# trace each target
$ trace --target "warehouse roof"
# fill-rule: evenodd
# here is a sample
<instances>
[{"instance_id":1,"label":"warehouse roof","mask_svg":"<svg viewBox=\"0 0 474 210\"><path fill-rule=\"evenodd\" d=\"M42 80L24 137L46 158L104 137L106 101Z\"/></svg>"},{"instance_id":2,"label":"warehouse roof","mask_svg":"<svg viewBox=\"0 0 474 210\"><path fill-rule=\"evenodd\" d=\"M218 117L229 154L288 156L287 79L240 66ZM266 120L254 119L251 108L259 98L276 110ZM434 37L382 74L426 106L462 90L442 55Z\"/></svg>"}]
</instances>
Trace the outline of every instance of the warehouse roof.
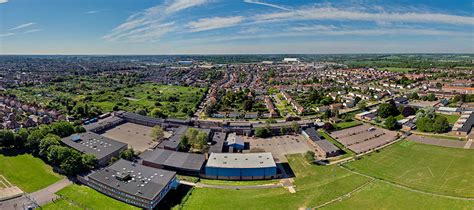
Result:
<instances>
[{"instance_id":1,"label":"warehouse roof","mask_svg":"<svg viewBox=\"0 0 474 210\"><path fill-rule=\"evenodd\" d=\"M181 126L176 128L175 128L172 135L168 140L164 142L164 146L170 148L177 148L181 140L181 138L186 132L188 128L187 126Z\"/></svg>"},{"instance_id":2,"label":"warehouse roof","mask_svg":"<svg viewBox=\"0 0 474 210\"><path fill-rule=\"evenodd\" d=\"M117 115L118 116L126 119L127 120L131 120L129 119L136 120L146 122L151 124L155 124L156 125L164 123L165 121L164 119L156 118L145 116L138 114L129 112L125 112Z\"/></svg>"},{"instance_id":3,"label":"warehouse roof","mask_svg":"<svg viewBox=\"0 0 474 210\"><path fill-rule=\"evenodd\" d=\"M187 170L200 171L205 161L205 155L201 154L188 153L184 152L177 152L168 150L160 149L155 150L151 151L150 150L146 151L142 154L140 156L143 160L161 165L170 167L183 169Z\"/></svg>"},{"instance_id":4,"label":"warehouse roof","mask_svg":"<svg viewBox=\"0 0 474 210\"><path fill-rule=\"evenodd\" d=\"M210 146L208 153L214 153L212 152L218 153L222 152L224 143L226 137L226 133L219 132L215 132L213 137L212 140L212 144L214 144Z\"/></svg>"},{"instance_id":5,"label":"warehouse roof","mask_svg":"<svg viewBox=\"0 0 474 210\"><path fill-rule=\"evenodd\" d=\"M317 141L314 141L314 143L318 145L324 152L329 153L334 153L340 150L339 148L334 145L330 142L326 140L321 140Z\"/></svg>"},{"instance_id":6,"label":"warehouse roof","mask_svg":"<svg viewBox=\"0 0 474 210\"><path fill-rule=\"evenodd\" d=\"M65 144L83 153L95 155L98 160L121 149L127 146L127 144L105 137L92 132L86 132L84 133L71 135L71 136L63 138L61 141Z\"/></svg>"},{"instance_id":7,"label":"warehouse roof","mask_svg":"<svg viewBox=\"0 0 474 210\"><path fill-rule=\"evenodd\" d=\"M462 127L458 129L458 131L467 132L469 132L472 128L474 125L474 112L470 114L470 115L464 123Z\"/></svg>"},{"instance_id":8,"label":"warehouse roof","mask_svg":"<svg viewBox=\"0 0 474 210\"><path fill-rule=\"evenodd\" d=\"M303 131L308 137L309 138L313 141L319 141L321 140L320 136L316 130L312 127L310 127L303 130Z\"/></svg>"},{"instance_id":9,"label":"warehouse roof","mask_svg":"<svg viewBox=\"0 0 474 210\"><path fill-rule=\"evenodd\" d=\"M227 145L243 145L241 146L245 145L243 138L242 138L235 133L230 133L227 138Z\"/></svg>"},{"instance_id":10,"label":"warehouse roof","mask_svg":"<svg viewBox=\"0 0 474 210\"><path fill-rule=\"evenodd\" d=\"M176 175L176 173L171 171L163 170L136 164L132 162L121 159L110 166L94 173L88 176L91 179L98 182L123 192L144 198L150 200L154 199Z\"/></svg>"},{"instance_id":11,"label":"warehouse roof","mask_svg":"<svg viewBox=\"0 0 474 210\"><path fill-rule=\"evenodd\" d=\"M276 167L275 162L271 153L211 153L207 163L206 167L227 168L261 168Z\"/></svg>"}]
</instances>

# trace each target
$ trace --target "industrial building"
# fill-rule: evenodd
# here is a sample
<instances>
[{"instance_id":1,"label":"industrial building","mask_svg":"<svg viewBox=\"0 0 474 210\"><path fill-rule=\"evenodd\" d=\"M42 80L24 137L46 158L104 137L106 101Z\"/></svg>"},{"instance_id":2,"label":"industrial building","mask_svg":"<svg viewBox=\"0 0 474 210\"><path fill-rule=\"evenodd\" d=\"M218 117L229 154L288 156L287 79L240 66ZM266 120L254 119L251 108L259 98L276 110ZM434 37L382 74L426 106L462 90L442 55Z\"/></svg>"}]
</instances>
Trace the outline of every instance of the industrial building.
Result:
<instances>
[{"instance_id":1,"label":"industrial building","mask_svg":"<svg viewBox=\"0 0 474 210\"><path fill-rule=\"evenodd\" d=\"M219 132L215 132L212 138L211 146L210 147L208 151L209 155L211 153L219 153L223 152L225 139L226 139L226 133Z\"/></svg>"},{"instance_id":2,"label":"industrial building","mask_svg":"<svg viewBox=\"0 0 474 210\"><path fill-rule=\"evenodd\" d=\"M211 153L211 154L205 167L205 177L211 179L238 180L251 180L272 179L278 177L276 164L271 153Z\"/></svg>"},{"instance_id":3,"label":"industrial building","mask_svg":"<svg viewBox=\"0 0 474 210\"><path fill-rule=\"evenodd\" d=\"M245 145L244 141L242 137L237 135L236 133L230 133L227 137L226 143L229 148L229 152L237 151L241 151L244 149Z\"/></svg>"},{"instance_id":4,"label":"industrial building","mask_svg":"<svg viewBox=\"0 0 474 210\"><path fill-rule=\"evenodd\" d=\"M183 152L179 152L161 149L157 149L153 150L148 150L140 155L141 161L143 165L161 169L176 171L178 174L187 175L199 176L206 160L205 155L201 154Z\"/></svg>"},{"instance_id":5,"label":"industrial building","mask_svg":"<svg viewBox=\"0 0 474 210\"><path fill-rule=\"evenodd\" d=\"M310 140L311 140L312 144L315 146L317 155L323 158L333 157L338 155L341 154L341 150L330 142L324 139L321 139L321 137L314 128L310 127L311 128L307 128L302 131L303 136L304 136Z\"/></svg>"},{"instance_id":6,"label":"industrial building","mask_svg":"<svg viewBox=\"0 0 474 210\"><path fill-rule=\"evenodd\" d=\"M61 139L61 142L70 147L82 153L94 155L97 158L99 165L107 165L110 161L112 157L117 157L121 151L127 149L127 144L105 137L92 132L86 132L84 133L71 135L71 136Z\"/></svg>"},{"instance_id":7,"label":"industrial building","mask_svg":"<svg viewBox=\"0 0 474 210\"><path fill-rule=\"evenodd\" d=\"M164 149L170 150L177 151L183 135L185 135L186 132L188 128L187 126L180 126L176 128L173 128L172 130L173 134L172 135L170 138L162 142L158 147Z\"/></svg>"},{"instance_id":8,"label":"industrial building","mask_svg":"<svg viewBox=\"0 0 474 210\"><path fill-rule=\"evenodd\" d=\"M121 159L113 164L99 171L93 173L81 180L83 182L92 188L100 192L129 204L146 209L153 209L163 199L170 189L176 188L179 183L177 180L175 172L152 168Z\"/></svg>"}]
</instances>

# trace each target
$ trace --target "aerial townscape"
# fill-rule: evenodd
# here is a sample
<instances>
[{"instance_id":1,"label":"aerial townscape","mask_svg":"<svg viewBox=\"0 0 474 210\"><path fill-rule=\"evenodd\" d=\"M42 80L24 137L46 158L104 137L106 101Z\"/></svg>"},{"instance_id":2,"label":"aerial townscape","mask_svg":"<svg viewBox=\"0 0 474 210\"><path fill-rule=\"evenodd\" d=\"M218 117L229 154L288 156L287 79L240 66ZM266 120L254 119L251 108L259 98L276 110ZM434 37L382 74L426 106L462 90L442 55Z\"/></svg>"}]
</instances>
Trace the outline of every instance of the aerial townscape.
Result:
<instances>
[{"instance_id":1,"label":"aerial townscape","mask_svg":"<svg viewBox=\"0 0 474 210\"><path fill-rule=\"evenodd\" d=\"M329 3L248 0L231 2L200 0L172 0L152 3L117 1L112 5L89 1L69 3L54 0L55 6L21 0L0 0L0 13L6 12L0 24L0 210L21 209L114 209L424 209L474 209L474 20L472 1L460 1L445 7L422 1L404 8L396 3L370 7L365 2L339 1L340 5ZM60 32L68 21L90 27ZM36 20L25 24L19 13ZM107 33L98 41L90 36L100 34ZM103 21L91 26L92 20Z\"/></svg>"}]
</instances>

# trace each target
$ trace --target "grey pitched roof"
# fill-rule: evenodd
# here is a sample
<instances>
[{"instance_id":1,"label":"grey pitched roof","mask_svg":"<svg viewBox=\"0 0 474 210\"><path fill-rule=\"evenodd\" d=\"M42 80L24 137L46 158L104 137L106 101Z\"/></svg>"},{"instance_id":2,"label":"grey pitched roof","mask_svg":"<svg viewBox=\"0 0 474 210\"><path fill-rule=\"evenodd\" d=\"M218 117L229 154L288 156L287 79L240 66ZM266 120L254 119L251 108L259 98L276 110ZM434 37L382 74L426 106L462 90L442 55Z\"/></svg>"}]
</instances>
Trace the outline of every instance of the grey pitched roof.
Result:
<instances>
[{"instance_id":1,"label":"grey pitched roof","mask_svg":"<svg viewBox=\"0 0 474 210\"><path fill-rule=\"evenodd\" d=\"M334 145L330 142L326 140L321 140L317 141L314 141L321 149L327 153L332 153L336 152L340 149Z\"/></svg>"},{"instance_id":2,"label":"grey pitched roof","mask_svg":"<svg viewBox=\"0 0 474 210\"><path fill-rule=\"evenodd\" d=\"M213 137L212 140L213 145L211 146L210 147L208 153L214 153L212 152L218 153L222 152L223 147L226 136L226 133L219 132L215 132Z\"/></svg>"},{"instance_id":3,"label":"grey pitched roof","mask_svg":"<svg viewBox=\"0 0 474 210\"><path fill-rule=\"evenodd\" d=\"M73 148L83 153L95 155L98 160L121 149L127 146L127 144L105 137L92 132L86 132L79 134L74 134L68 137L61 139L61 141L68 146Z\"/></svg>"},{"instance_id":4,"label":"grey pitched roof","mask_svg":"<svg viewBox=\"0 0 474 210\"><path fill-rule=\"evenodd\" d=\"M474 125L474 112L472 113L471 113L469 117L468 117L466 121L461 128L458 129L458 131L467 132L469 132L472 128Z\"/></svg>"},{"instance_id":5,"label":"grey pitched roof","mask_svg":"<svg viewBox=\"0 0 474 210\"><path fill-rule=\"evenodd\" d=\"M175 128L172 135L169 139L165 141L164 146L170 148L177 148L180 142L181 142L181 138L186 132L188 128L187 126L182 126Z\"/></svg>"},{"instance_id":6,"label":"grey pitched roof","mask_svg":"<svg viewBox=\"0 0 474 210\"><path fill-rule=\"evenodd\" d=\"M312 141L320 141L321 139L320 135L318 133L313 127L308 127L310 128L307 128L303 130L309 137Z\"/></svg>"},{"instance_id":7,"label":"grey pitched roof","mask_svg":"<svg viewBox=\"0 0 474 210\"><path fill-rule=\"evenodd\" d=\"M110 166L106 168L91 174L88 177L93 180L126 193L141 197L146 199L151 200L157 196L171 180L175 177L176 173L171 171L163 170L137 164L121 159ZM124 174L129 175L128 181L123 181L118 179L117 176L121 176Z\"/></svg>"},{"instance_id":8,"label":"grey pitched roof","mask_svg":"<svg viewBox=\"0 0 474 210\"><path fill-rule=\"evenodd\" d=\"M196 171L200 170L204 164L205 160L205 155L201 154L188 153L182 152L177 152L168 150L160 149L156 149L152 151L148 150L141 154L139 157L146 161L170 167Z\"/></svg>"}]
</instances>

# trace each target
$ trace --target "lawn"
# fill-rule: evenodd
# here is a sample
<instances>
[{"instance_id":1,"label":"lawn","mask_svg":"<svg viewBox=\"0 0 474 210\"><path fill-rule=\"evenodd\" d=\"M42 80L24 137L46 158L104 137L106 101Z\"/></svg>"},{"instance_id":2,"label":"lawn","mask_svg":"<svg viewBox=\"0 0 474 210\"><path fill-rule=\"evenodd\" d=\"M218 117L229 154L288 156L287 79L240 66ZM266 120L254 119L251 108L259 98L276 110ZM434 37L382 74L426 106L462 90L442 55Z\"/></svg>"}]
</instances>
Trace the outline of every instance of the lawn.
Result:
<instances>
[{"instance_id":1,"label":"lawn","mask_svg":"<svg viewBox=\"0 0 474 210\"><path fill-rule=\"evenodd\" d=\"M474 209L474 201L469 201L449 199L436 196L413 192L378 181L376 181L363 188L362 190L354 194L349 197L326 206L321 209L372 209L376 210L381 209L467 209Z\"/></svg>"},{"instance_id":2,"label":"lawn","mask_svg":"<svg viewBox=\"0 0 474 210\"><path fill-rule=\"evenodd\" d=\"M472 160L474 160L474 153L470 150L449 148L420 144L408 141L401 141L377 153L373 153L369 156L365 156L360 160L348 163L345 166L354 170L389 181L397 183L420 190L441 194L463 197L474 197L474 171L472 165Z\"/></svg>"},{"instance_id":3,"label":"lawn","mask_svg":"<svg viewBox=\"0 0 474 210\"><path fill-rule=\"evenodd\" d=\"M350 191L367 182L367 178L352 173L335 166L321 166L311 165L300 155L292 155L288 156L289 163L296 174L295 183L297 192L292 194L283 188L261 189L243 189L237 190L223 189L195 188L192 193L184 205L184 209L296 209L302 207L314 207L337 197Z\"/></svg>"},{"instance_id":4,"label":"lawn","mask_svg":"<svg viewBox=\"0 0 474 210\"><path fill-rule=\"evenodd\" d=\"M353 121L345 122L336 123L334 126L335 128L339 130L342 129L353 127L359 125L363 124L362 123L358 121L354 120Z\"/></svg>"},{"instance_id":5,"label":"lawn","mask_svg":"<svg viewBox=\"0 0 474 210\"><path fill-rule=\"evenodd\" d=\"M61 190L56 193L63 198L53 203L48 204L42 207L42 208L47 210L52 209L115 209L119 210L124 209L140 209L135 207L114 199L109 197L94 190L86 186L75 185L71 185Z\"/></svg>"},{"instance_id":6,"label":"lawn","mask_svg":"<svg viewBox=\"0 0 474 210\"><path fill-rule=\"evenodd\" d=\"M446 117L450 125L455 125L453 124L457 122L456 121L461 117L459 115L455 115L441 114L436 114L439 115Z\"/></svg>"},{"instance_id":7,"label":"lawn","mask_svg":"<svg viewBox=\"0 0 474 210\"><path fill-rule=\"evenodd\" d=\"M17 186L24 191L30 193L44 188L58 181L64 177L54 172L53 171L52 167L48 165L38 158L36 158L29 154L25 154L14 156L6 156L0 153L0 174L7 178L9 182Z\"/></svg>"}]
</instances>

